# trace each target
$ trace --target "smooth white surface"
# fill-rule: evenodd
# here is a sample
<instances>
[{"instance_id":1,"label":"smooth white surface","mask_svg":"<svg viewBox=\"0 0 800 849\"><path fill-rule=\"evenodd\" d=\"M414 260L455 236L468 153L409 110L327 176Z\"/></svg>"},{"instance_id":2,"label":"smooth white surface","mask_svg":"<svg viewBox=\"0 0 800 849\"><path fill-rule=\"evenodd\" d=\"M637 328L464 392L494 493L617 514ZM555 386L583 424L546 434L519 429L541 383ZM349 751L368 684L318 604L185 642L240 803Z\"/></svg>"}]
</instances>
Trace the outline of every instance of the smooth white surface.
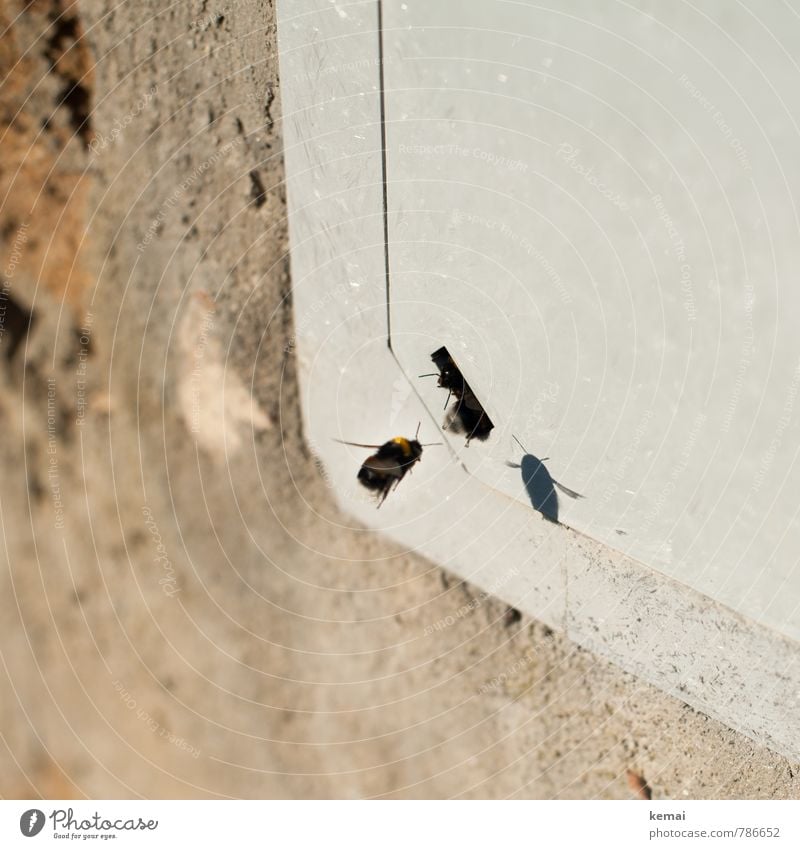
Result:
<instances>
[{"instance_id":1,"label":"smooth white surface","mask_svg":"<svg viewBox=\"0 0 800 849\"><path fill-rule=\"evenodd\" d=\"M763 185L750 174L679 80L689 67L713 99L734 116L741 99L686 46L689 35L719 45L719 60L734 64L727 38L693 19L673 21L677 36L630 6L612 7L618 17L604 34L589 5L556 14L519 3L385 3L387 151L394 354L388 349L384 263L377 2L337 5L307 0L278 5L297 353L307 436L342 507L367 527L379 529L660 687L785 754L800 758L800 675L796 625L795 410L783 411L795 383L797 359L791 315L782 310L796 299L789 275L796 224L788 185L775 180L776 157L765 161ZM442 343L450 348L498 427L487 444L433 446L380 510L354 477L366 451L334 444L333 437L375 443L420 428L423 442L441 440L443 390L416 375L431 370L429 354ZM548 524L527 504L519 475L503 463L520 457L511 433L546 462L554 477L587 496L577 503L560 498L566 527ZM623 210L557 156L560 144L569 142L626 204ZM786 115L772 121L741 122L751 156L764 127L792 167ZM691 270L691 286L681 288L676 232ZM791 62L761 43L764 64ZM722 17L729 28L749 13L739 7ZM457 144L468 153L437 154L436 146ZM767 109L769 86L761 81L759 109ZM646 134L632 130L634 118L650 127ZM548 73L516 69L526 62Z\"/></svg>"},{"instance_id":2,"label":"smooth white surface","mask_svg":"<svg viewBox=\"0 0 800 849\"><path fill-rule=\"evenodd\" d=\"M717 1L658 22L647 5L562 3L555 12L527 2L385 2L386 104L394 347L408 376L429 370L430 351L446 343L499 425L485 447L452 440L469 469L487 483L525 502L519 475L504 464L520 454L511 434L548 463L552 476L587 496L581 500L560 499L562 521L795 638L800 637L800 461L800 370L797 200L800 193L800 140L796 123L798 70L762 28L772 24L787 50L800 49L800 20L774 3L737 7ZM442 405L433 380L420 388L430 409Z\"/></svg>"}]
</instances>

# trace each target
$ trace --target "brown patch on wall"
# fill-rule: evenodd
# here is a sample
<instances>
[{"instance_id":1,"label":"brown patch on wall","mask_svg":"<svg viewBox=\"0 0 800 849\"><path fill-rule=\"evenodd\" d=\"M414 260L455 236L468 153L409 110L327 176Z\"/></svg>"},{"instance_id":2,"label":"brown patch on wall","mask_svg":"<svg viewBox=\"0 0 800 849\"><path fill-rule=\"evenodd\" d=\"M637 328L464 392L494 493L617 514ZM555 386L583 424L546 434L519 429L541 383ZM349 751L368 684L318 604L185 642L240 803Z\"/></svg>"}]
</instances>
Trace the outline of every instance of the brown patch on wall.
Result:
<instances>
[{"instance_id":1,"label":"brown patch on wall","mask_svg":"<svg viewBox=\"0 0 800 849\"><path fill-rule=\"evenodd\" d=\"M30 775L18 777L15 782L7 785L10 792L6 798L33 799L63 799L67 800L83 798L82 794L66 774L67 767L62 768L44 755L38 762L34 770Z\"/></svg>"},{"instance_id":2,"label":"brown patch on wall","mask_svg":"<svg viewBox=\"0 0 800 849\"><path fill-rule=\"evenodd\" d=\"M648 783L643 776L632 770L628 769L626 773L627 782L630 789L637 799L649 801L652 799L652 791Z\"/></svg>"},{"instance_id":3,"label":"brown patch on wall","mask_svg":"<svg viewBox=\"0 0 800 849\"><path fill-rule=\"evenodd\" d=\"M91 125L91 99L93 87L93 62L74 3L57 0L43 0L27 4L22 15L22 3L0 0L0 199L0 274L12 291L17 290L24 300L32 300L38 284L59 300L64 300L78 312L92 280L83 243L89 208L88 145L93 136Z\"/></svg>"}]
</instances>

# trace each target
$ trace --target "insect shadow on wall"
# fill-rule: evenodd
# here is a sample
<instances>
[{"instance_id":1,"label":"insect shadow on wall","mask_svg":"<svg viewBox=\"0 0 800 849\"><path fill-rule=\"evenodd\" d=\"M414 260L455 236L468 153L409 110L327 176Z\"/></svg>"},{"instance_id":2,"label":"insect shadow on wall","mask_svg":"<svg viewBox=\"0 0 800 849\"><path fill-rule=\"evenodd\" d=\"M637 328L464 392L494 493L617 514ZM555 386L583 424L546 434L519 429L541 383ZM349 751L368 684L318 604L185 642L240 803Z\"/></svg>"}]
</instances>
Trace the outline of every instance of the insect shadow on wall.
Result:
<instances>
[{"instance_id":1,"label":"insect shadow on wall","mask_svg":"<svg viewBox=\"0 0 800 849\"><path fill-rule=\"evenodd\" d=\"M442 428L455 433L465 434L467 447L471 439L486 440L494 426L488 415L480 403L450 354L445 347L441 347L430 356L439 372L418 376L420 377L438 376L438 386L448 390L448 395L444 406L446 410L452 396L456 399L446 416Z\"/></svg>"},{"instance_id":2,"label":"insect shadow on wall","mask_svg":"<svg viewBox=\"0 0 800 849\"><path fill-rule=\"evenodd\" d=\"M378 509L382 505L390 492L397 487L404 477L421 458L424 447L442 444L438 443L421 444L418 440L420 425L418 425L414 440L398 436L380 445L351 442L336 439L340 444L377 450L364 461L357 474L358 481L366 488L374 492L378 498Z\"/></svg>"},{"instance_id":3,"label":"insect shadow on wall","mask_svg":"<svg viewBox=\"0 0 800 849\"><path fill-rule=\"evenodd\" d=\"M507 466L521 470L521 477L528 496L534 509L541 513L543 517L555 523L559 522L558 514L559 508L557 489L566 495L574 499L585 497L552 478L544 463L548 458L541 459L529 453L518 439L512 435L524 453L520 463L506 462Z\"/></svg>"}]
</instances>

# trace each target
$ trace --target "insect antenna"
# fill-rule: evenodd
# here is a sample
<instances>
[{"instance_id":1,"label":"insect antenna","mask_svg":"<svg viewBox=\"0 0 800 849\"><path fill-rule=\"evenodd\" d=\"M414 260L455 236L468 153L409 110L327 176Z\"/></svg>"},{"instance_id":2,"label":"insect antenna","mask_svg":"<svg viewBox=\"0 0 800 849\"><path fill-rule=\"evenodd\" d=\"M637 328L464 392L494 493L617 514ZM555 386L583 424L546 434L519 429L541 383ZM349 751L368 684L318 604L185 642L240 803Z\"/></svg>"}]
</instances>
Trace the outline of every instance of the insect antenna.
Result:
<instances>
[{"instance_id":1,"label":"insect antenna","mask_svg":"<svg viewBox=\"0 0 800 849\"><path fill-rule=\"evenodd\" d=\"M381 447L380 445L372 444L367 444L347 441L335 438L331 438L336 442L340 444L356 447L360 447L372 449L376 449Z\"/></svg>"},{"instance_id":2,"label":"insect antenna","mask_svg":"<svg viewBox=\"0 0 800 849\"><path fill-rule=\"evenodd\" d=\"M512 437L527 456L529 453L527 450L517 438L513 433ZM507 466L508 465L513 468L521 468L518 464L507 462ZM550 460L549 456L544 458L538 458L540 463Z\"/></svg>"},{"instance_id":3,"label":"insect antenna","mask_svg":"<svg viewBox=\"0 0 800 849\"><path fill-rule=\"evenodd\" d=\"M512 433L512 438L516 441L525 454L529 454L528 453L527 449L523 446L519 439L513 434Z\"/></svg>"},{"instance_id":4,"label":"insect antenna","mask_svg":"<svg viewBox=\"0 0 800 849\"><path fill-rule=\"evenodd\" d=\"M440 445L444 443L439 442L435 443L429 443L421 444L421 447L428 447ZM418 439L419 432L421 425L421 420L418 424L414 438L416 442Z\"/></svg>"}]
</instances>

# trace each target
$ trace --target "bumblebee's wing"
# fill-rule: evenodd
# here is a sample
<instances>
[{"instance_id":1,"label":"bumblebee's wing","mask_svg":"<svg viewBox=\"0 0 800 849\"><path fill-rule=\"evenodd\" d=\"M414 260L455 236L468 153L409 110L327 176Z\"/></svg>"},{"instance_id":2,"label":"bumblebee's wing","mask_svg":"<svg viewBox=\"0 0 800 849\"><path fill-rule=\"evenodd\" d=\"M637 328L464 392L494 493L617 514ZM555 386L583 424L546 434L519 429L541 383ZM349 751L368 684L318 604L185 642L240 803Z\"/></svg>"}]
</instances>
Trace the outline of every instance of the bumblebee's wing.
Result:
<instances>
[{"instance_id":1,"label":"bumblebee's wing","mask_svg":"<svg viewBox=\"0 0 800 849\"><path fill-rule=\"evenodd\" d=\"M387 474L392 476L396 476L404 470L404 466L409 465L399 463L395 457L382 457L378 455L373 455L366 459L361 467L380 474Z\"/></svg>"},{"instance_id":2,"label":"bumblebee's wing","mask_svg":"<svg viewBox=\"0 0 800 849\"><path fill-rule=\"evenodd\" d=\"M410 471L410 467L409 469L403 471L403 473L398 476L391 485L386 488L382 496L379 501L378 507L380 507L386 499L390 491L394 491L399 485L406 471Z\"/></svg>"},{"instance_id":3,"label":"bumblebee's wing","mask_svg":"<svg viewBox=\"0 0 800 849\"><path fill-rule=\"evenodd\" d=\"M558 489L568 496L572 498L577 499L584 498L584 496L574 491L554 480L552 481Z\"/></svg>"},{"instance_id":4,"label":"bumblebee's wing","mask_svg":"<svg viewBox=\"0 0 800 849\"><path fill-rule=\"evenodd\" d=\"M358 475L359 479L364 486L375 491L378 495L378 508L382 505L388 495L401 481L407 469L399 464L395 458L372 455L362 465Z\"/></svg>"},{"instance_id":5,"label":"bumblebee's wing","mask_svg":"<svg viewBox=\"0 0 800 849\"><path fill-rule=\"evenodd\" d=\"M393 480L395 481L384 488L378 500L377 508L379 509L385 501L391 491L395 490L401 481L402 479L402 475Z\"/></svg>"},{"instance_id":6,"label":"bumblebee's wing","mask_svg":"<svg viewBox=\"0 0 800 849\"><path fill-rule=\"evenodd\" d=\"M334 438L333 437L333 441L342 444L355 447L360 447L372 449L377 449L381 447L381 445L371 444L366 444L346 441Z\"/></svg>"}]
</instances>

